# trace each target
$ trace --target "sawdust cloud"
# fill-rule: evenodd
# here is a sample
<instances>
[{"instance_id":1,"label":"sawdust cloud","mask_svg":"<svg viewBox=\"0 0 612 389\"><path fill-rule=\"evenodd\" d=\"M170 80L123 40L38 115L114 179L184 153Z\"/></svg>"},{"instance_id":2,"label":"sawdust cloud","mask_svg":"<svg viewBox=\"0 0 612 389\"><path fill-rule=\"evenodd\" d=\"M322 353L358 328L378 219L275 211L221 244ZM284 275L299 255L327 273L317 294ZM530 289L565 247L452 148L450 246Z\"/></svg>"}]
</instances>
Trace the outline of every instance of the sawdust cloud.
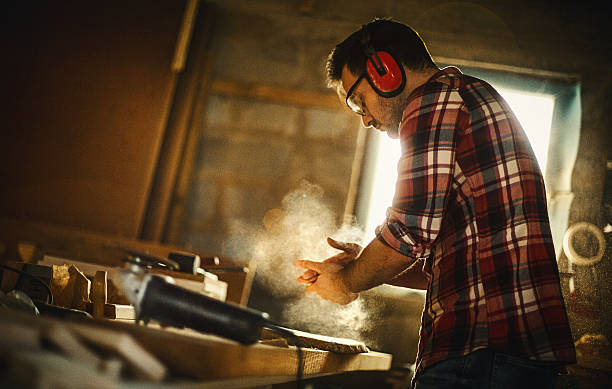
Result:
<instances>
[{"instance_id":1,"label":"sawdust cloud","mask_svg":"<svg viewBox=\"0 0 612 389\"><path fill-rule=\"evenodd\" d=\"M303 180L296 190L289 193L284 197L280 208L269 210L263 220L264 228L253 228L247 233L240 231L243 240L248 234L247 252L257 265L257 278L262 286L284 303L280 322L290 327L323 335L355 339L363 341L370 347L375 347L375 339L363 339L378 315L377 308L361 297L344 307L321 299L316 295L306 293L304 286L296 283L296 279L304 270L295 266L296 259L322 260L340 252L327 244L326 239L329 235L338 240L362 244L363 232L354 221L337 226L335 214L325 202L322 188ZM244 225L234 227L244 229Z\"/></svg>"}]
</instances>

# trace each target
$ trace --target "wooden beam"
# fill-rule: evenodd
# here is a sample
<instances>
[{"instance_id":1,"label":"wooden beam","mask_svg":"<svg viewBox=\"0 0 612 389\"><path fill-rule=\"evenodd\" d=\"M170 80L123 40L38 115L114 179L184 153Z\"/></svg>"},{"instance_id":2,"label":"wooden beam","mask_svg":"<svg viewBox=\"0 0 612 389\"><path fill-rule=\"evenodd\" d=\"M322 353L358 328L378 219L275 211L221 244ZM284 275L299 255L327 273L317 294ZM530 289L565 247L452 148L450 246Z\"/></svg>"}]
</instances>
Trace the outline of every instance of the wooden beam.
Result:
<instances>
[{"instance_id":1,"label":"wooden beam","mask_svg":"<svg viewBox=\"0 0 612 389\"><path fill-rule=\"evenodd\" d=\"M194 27L199 3L199 0L187 0L180 29L178 36L171 68L176 73L181 72L184 68L188 52L188 48Z\"/></svg>"},{"instance_id":2,"label":"wooden beam","mask_svg":"<svg viewBox=\"0 0 612 389\"><path fill-rule=\"evenodd\" d=\"M335 110L345 110L335 93L325 93L293 89L260 84L247 83L225 80L215 80L211 82L210 90L211 92L224 95L244 97L271 101L277 103L304 107L330 109Z\"/></svg>"},{"instance_id":3,"label":"wooden beam","mask_svg":"<svg viewBox=\"0 0 612 389\"><path fill-rule=\"evenodd\" d=\"M206 50L206 46L209 40L209 34L214 14L210 6L206 6L201 8L195 22L195 29L190 49L191 55L181 61L186 61L182 68L167 125L149 197L146 211L140 232L139 238L152 241L161 242L168 224L171 212L172 202L177 180L180 174L180 164L188 145L191 123L201 86L199 82L206 68L208 52ZM196 1L189 1L187 7L193 7Z\"/></svg>"},{"instance_id":4,"label":"wooden beam","mask_svg":"<svg viewBox=\"0 0 612 389\"><path fill-rule=\"evenodd\" d=\"M458 66L463 66L480 69L498 71L528 76L563 80L573 82L580 80L580 75L578 74L557 72L548 70L536 69L508 65L461 59L437 56L439 57L434 57L434 62Z\"/></svg>"},{"instance_id":5,"label":"wooden beam","mask_svg":"<svg viewBox=\"0 0 612 389\"><path fill-rule=\"evenodd\" d=\"M351 173L344 213L344 223L350 223L355 215L355 211L357 200L358 191L364 165L365 152L367 143L367 128L360 126L356 141L355 152L351 168Z\"/></svg>"}]
</instances>

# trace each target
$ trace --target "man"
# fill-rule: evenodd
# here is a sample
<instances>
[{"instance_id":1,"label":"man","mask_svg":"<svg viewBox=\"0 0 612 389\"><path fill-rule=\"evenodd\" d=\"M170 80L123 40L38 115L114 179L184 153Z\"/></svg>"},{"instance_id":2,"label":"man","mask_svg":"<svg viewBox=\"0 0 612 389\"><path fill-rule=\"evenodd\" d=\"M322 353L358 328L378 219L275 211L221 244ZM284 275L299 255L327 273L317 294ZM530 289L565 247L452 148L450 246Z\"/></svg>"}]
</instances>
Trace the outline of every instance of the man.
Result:
<instances>
[{"instance_id":1,"label":"man","mask_svg":"<svg viewBox=\"0 0 612 389\"><path fill-rule=\"evenodd\" d=\"M557 374L563 365L575 362L573 342L562 298L548 218L543 179L525 135L508 105L490 85L483 81L463 74L455 67L438 70L417 33L407 26L388 20L375 20L350 36L330 53L326 69L330 86L336 86L349 108L362 116L364 126L373 127L400 141L402 149L395 195L384 224L377 228L377 237L362 249L357 245L328 240L329 244L343 252L322 262L299 260L295 263L306 270L297 282L307 285L306 290L338 304L346 304L357 298L357 293L384 283L427 290L421 325L414 384L417 389L440 388L552 388Z\"/></svg>"}]
</instances>

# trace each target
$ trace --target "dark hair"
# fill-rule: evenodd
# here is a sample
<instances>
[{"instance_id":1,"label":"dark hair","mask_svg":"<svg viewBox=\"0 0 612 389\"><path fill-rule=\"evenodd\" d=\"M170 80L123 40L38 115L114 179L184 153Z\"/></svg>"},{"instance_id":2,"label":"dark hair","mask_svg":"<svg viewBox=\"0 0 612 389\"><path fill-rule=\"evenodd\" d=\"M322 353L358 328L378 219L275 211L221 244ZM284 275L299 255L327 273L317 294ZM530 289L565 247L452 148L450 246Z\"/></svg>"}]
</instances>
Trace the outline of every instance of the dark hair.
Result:
<instances>
[{"instance_id":1,"label":"dark hair","mask_svg":"<svg viewBox=\"0 0 612 389\"><path fill-rule=\"evenodd\" d=\"M387 51L397 60L404 64L409 70L421 70L435 66L425 44L416 31L404 24L387 19L376 19L367 24L371 44L376 51ZM366 62L366 56L362 48L362 28L353 33L330 52L326 65L326 73L328 86L335 86L341 78L343 68L346 64L353 75L360 75L365 72Z\"/></svg>"}]
</instances>

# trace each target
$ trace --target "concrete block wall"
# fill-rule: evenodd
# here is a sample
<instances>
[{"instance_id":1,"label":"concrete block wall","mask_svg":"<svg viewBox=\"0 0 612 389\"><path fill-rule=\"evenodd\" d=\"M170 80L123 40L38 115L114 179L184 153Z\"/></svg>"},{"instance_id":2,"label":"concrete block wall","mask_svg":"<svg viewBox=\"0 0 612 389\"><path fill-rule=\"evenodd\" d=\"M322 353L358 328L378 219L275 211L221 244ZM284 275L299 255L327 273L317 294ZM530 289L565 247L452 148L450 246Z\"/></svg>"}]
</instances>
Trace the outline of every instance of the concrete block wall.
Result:
<instances>
[{"instance_id":1,"label":"concrete block wall","mask_svg":"<svg viewBox=\"0 0 612 389\"><path fill-rule=\"evenodd\" d=\"M183 230L183 245L245 261L244 253L235 251L236 245L227 243L227 237L231 223L238 223L251 228L263 228L263 216L268 210L280 207L283 196L298 187L303 179L324 189L324 200L333 208L339 224L342 220L349 185L357 134L359 130L359 118L343 112L316 108L299 107L240 97L211 94L207 99L204 115L205 119L200 125L200 137L198 155L184 217Z\"/></svg>"}]
</instances>

